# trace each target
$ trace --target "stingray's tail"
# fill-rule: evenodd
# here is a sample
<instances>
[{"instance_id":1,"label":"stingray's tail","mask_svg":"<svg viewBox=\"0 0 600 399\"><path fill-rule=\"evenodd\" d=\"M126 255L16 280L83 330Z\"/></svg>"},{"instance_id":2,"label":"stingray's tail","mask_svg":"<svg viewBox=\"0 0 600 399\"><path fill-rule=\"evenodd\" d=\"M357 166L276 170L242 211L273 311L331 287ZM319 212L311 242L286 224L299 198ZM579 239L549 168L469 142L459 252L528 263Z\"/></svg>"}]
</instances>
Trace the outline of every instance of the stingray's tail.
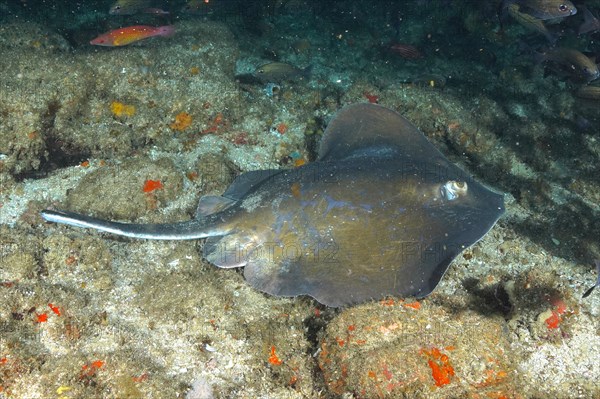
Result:
<instances>
[{"instance_id":1,"label":"stingray's tail","mask_svg":"<svg viewBox=\"0 0 600 399\"><path fill-rule=\"evenodd\" d=\"M66 211L42 210L41 215L46 221L65 224L78 227L94 229L122 236L145 239L168 240L183 240L204 238L224 234L213 226L209 218L197 219L182 222L166 224L133 224L109 221L75 213Z\"/></svg>"}]
</instances>

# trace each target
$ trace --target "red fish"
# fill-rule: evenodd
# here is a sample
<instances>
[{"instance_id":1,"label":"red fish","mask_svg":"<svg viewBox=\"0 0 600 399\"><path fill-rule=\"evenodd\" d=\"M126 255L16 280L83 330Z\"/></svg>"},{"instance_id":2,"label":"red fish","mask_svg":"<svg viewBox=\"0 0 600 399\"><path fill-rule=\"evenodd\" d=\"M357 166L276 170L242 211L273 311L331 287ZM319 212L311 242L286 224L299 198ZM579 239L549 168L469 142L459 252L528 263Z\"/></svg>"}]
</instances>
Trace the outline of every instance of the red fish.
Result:
<instances>
[{"instance_id":1,"label":"red fish","mask_svg":"<svg viewBox=\"0 0 600 399\"><path fill-rule=\"evenodd\" d=\"M419 59L423 57L420 51L415 47L408 44L394 43L389 46L389 51L402 57L406 59Z\"/></svg>"},{"instance_id":2,"label":"red fish","mask_svg":"<svg viewBox=\"0 0 600 399\"><path fill-rule=\"evenodd\" d=\"M137 41L156 36L163 36L167 37L173 35L175 32L174 26L170 25L158 27L147 26L143 25L137 25L113 30L101 35L89 42L94 45L114 47L115 46L124 46Z\"/></svg>"}]
</instances>

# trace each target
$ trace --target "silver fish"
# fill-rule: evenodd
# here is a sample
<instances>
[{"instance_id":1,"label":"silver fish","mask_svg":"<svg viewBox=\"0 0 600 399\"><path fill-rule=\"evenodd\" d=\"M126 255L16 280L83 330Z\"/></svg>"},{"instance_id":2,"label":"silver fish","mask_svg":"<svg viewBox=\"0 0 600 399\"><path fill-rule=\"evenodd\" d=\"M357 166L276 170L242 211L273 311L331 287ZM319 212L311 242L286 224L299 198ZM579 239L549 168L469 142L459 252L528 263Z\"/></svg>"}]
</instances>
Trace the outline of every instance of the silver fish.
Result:
<instances>
[{"instance_id":1,"label":"silver fish","mask_svg":"<svg viewBox=\"0 0 600 399\"><path fill-rule=\"evenodd\" d=\"M99 230L132 238L175 240L207 238L203 251L204 257L216 266L226 268L243 267L246 280L258 290L277 296L309 295L325 305L339 307L382 298L389 295L424 297L433 291L455 257L486 234L504 212L503 196L486 188L450 162L410 122L394 111L379 105L363 103L348 106L339 111L327 127L321 142L318 161L290 170L263 170L244 173L235 180L222 196L201 197L196 217L190 221L170 224L131 224L108 221L64 211L43 210L44 220Z\"/></svg>"},{"instance_id":2,"label":"silver fish","mask_svg":"<svg viewBox=\"0 0 600 399\"><path fill-rule=\"evenodd\" d=\"M285 81L300 79L307 79L311 76L312 66L309 66L303 69L298 68L290 64L281 62L270 62L272 63L265 64L257 68L254 73L254 76L264 83L279 83Z\"/></svg>"}]
</instances>

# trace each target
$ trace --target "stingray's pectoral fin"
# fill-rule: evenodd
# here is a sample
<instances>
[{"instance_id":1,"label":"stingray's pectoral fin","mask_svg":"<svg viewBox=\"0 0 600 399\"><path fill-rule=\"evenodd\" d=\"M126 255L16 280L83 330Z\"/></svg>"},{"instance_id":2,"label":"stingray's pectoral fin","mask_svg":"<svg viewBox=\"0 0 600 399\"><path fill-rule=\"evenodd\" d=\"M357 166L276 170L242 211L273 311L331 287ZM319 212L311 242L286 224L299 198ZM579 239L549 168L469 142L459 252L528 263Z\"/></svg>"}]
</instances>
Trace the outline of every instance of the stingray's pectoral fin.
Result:
<instances>
[{"instance_id":1,"label":"stingray's pectoral fin","mask_svg":"<svg viewBox=\"0 0 600 399\"><path fill-rule=\"evenodd\" d=\"M201 197L197 207L196 216L198 218L202 218L221 211L233 205L237 201L221 196L214 196L210 195Z\"/></svg>"},{"instance_id":2,"label":"stingray's pectoral fin","mask_svg":"<svg viewBox=\"0 0 600 399\"><path fill-rule=\"evenodd\" d=\"M44 210L40 214L46 221L74 226L84 228L89 228L122 236L147 239L172 240L179 240L203 238L218 234L207 227L201 222L197 220L168 224L134 224L109 221L80 214L66 211Z\"/></svg>"},{"instance_id":3,"label":"stingray's pectoral fin","mask_svg":"<svg viewBox=\"0 0 600 399\"><path fill-rule=\"evenodd\" d=\"M282 269L287 271L290 267L290 261L276 261L263 251L259 254L255 254L252 260L248 263L244 269L244 278L256 289L271 295L280 296L288 296L286 297L301 295L307 293L303 286L304 278L293 279L282 278Z\"/></svg>"},{"instance_id":4,"label":"stingray's pectoral fin","mask_svg":"<svg viewBox=\"0 0 600 399\"><path fill-rule=\"evenodd\" d=\"M276 259L272 256L274 252L269 248L264 248L251 256L244 269L244 276L247 282L256 289L267 294L282 297L293 297L301 295L308 295L323 304L332 307L340 307L349 303L347 291L343 292L327 284L321 284L318 275L315 280L307 278L302 271L301 264L295 259Z\"/></svg>"}]
</instances>

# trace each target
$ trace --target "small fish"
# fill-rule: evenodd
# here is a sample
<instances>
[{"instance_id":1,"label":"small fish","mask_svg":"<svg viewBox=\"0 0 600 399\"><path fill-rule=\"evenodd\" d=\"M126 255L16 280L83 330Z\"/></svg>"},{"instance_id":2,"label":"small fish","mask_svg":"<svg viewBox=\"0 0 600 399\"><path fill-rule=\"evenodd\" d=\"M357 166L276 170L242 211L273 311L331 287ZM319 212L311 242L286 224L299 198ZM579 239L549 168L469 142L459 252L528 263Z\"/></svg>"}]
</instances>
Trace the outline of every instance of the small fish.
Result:
<instances>
[{"instance_id":1,"label":"small fish","mask_svg":"<svg viewBox=\"0 0 600 399\"><path fill-rule=\"evenodd\" d=\"M131 15L140 12L145 9L151 8L154 3L154 0L118 0L109 10L109 14L114 15Z\"/></svg>"},{"instance_id":2,"label":"small fish","mask_svg":"<svg viewBox=\"0 0 600 399\"><path fill-rule=\"evenodd\" d=\"M294 42L291 47L294 51L296 54L309 53L311 48L311 42L307 39L301 39Z\"/></svg>"},{"instance_id":3,"label":"small fish","mask_svg":"<svg viewBox=\"0 0 600 399\"><path fill-rule=\"evenodd\" d=\"M208 14L212 12L212 3L215 3L208 0L189 0L184 6L181 11L185 13L200 14Z\"/></svg>"},{"instance_id":4,"label":"small fish","mask_svg":"<svg viewBox=\"0 0 600 399\"><path fill-rule=\"evenodd\" d=\"M507 12L515 21L528 30L543 34L551 44L555 43L557 39L556 36L551 33L544 24L543 21L526 13L520 12L518 4L510 4L506 10Z\"/></svg>"},{"instance_id":5,"label":"small fish","mask_svg":"<svg viewBox=\"0 0 600 399\"><path fill-rule=\"evenodd\" d=\"M147 8L142 10L142 13L155 15L159 16L163 16L170 15L170 12L162 9L160 8Z\"/></svg>"},{"instance_id":6,"label":"small fish","mask_svg":"<svg viewBox=\"0 0 600 399\"><path fill-rule=\"evenodd\" d=\"M534 56L538 62L547 64L548 67L560 75L569 77L574 82L588 83L600 77L600 71L594 61L579 51L574 49L558 47L550 50L545 53L538 53Z\"/></svg>"},{"instance_id":7,"label":"small fish","mask_svg":"<svg viewBox=\"0 0 600 399\"><path fill-rule=\"evenodd\" d=\"M596 284L588 289L583 295L582 298L585 298L589 296L596 287L600 286L600 260L595 260L594 262L596 269L598 277L597 278Z\"/></svg>"},{"instance_id":8,"label":"small fish","mask_svg":"<svg viewBox=\"0 0 600 399\"><path fill-rule=\"evenodd\" d=\"M505 209L503 197L480 184L443 156L414 125L393 110L375 104L361 103L342 108L329 124L321 140L318 160L293 169L281 170L259 170L245 173L236 178L222 196L205 196L200 199L196 218L188 221L163 224L132 224L103 220L66 211L44 210L41 216L47 221L100 230L118 235L144 239L179 240L206 238L202 253L210 263L223 268L244 267L244 276L249 284L263 292L279 296L310 295L322 304L334 307L345 306L383 298L388 295L425 297L435 289L455 257L479 240L492 228Z\"/></svg>"},{"instance_id":9,"label":"small fish","mask_svg":"<svg viewBox=\"0 0 600 399\"><path fill-rule=\"evenodd\" d=\"M95 45L112 47L123 46L145 39L156 36L162 36L167 37L172 36L175 32L174 25L169 25L157 27L138 25L113 30L99 36L91 41L90 44Z\"/></svg>"},{"instance_id":10,"label":"small fish","mask_svg":"<svg viewBox=\"0 0 600 399\"><path fill-rule=\"evenodd\" d=\"M585 85L581 87L575 92L576 96L580 98L599 101L600 99L600 86L597 86Z\"/></svg>"},{"instance_id":11,"label":"small fish","mask_svg":"<svg viewBox=\"0 0 600 399\"><path fill-rule=\"evenodd\" d=\"M540 20L545 20L566 17L577 14L577 10L571 1L567 0L505 0L503 4L503 8L506 9L512 5L517 6L519 12L527 14Z\"/></svg>"},{"instance_id":12,"label":"small fish","mask_svg":"<svg viewBox=\"0 0 600 399\"><path fill-rule=\"evenodd\" d=\"M403 58L413 60L419 59L423 57L422 53L415 47L411 45L407 44L397 43L393 43L388 46L389 51L393 53L398 55Z\"/></svg>"},{"instance_id":13,"label":"small fish","mask_svg":"<svg viewBox=\"0 0 600 399\"><path fill-rule=\"evenodd\" d=\"M585 34L591 32L600 30L600 20L593 15L585 6L582 6L583 13L584 17L584 21L580 27L578 31L579 35Z\"/></svg>"},{"instance_id":14,"label":"small fish","mask_svg":"<svg viewBox=\"0 0 600 399\"><path fill-rule=\"evenodd\" d=\"M404 80L402 83L407 83L412 84L419 87L428 87L442 89L446 86L447 80L444 76L436 74L430 73L425 73L417 76L417 77Z\"/></svg>"},{"instance_id":15,"label":"small fish","mask_svg":"<svg viewBox=\"0 0 600 399\"><path fill-rule=\"evenodd\" d=\"M273 62L271 63L265 64L257 68L253 75L263 82L268 83L279 83L285 81L300 79L309 79L312 70L312 66L309 66L303 69L298 68L290 64L281 62Z\"/></svg>"},{"instance_id":16,"label":"small fish","mask_svg":"<svg viewBox=\"0 0 600 399\"><path fill-rule=\"evenodd\" d=\"M248 2L241 2L238 0L188 0L181 10L181 12L195 15L206 16L217 14L221 15L234 14L239 16L250 10Z\"/></svg>"}]
</instances>

